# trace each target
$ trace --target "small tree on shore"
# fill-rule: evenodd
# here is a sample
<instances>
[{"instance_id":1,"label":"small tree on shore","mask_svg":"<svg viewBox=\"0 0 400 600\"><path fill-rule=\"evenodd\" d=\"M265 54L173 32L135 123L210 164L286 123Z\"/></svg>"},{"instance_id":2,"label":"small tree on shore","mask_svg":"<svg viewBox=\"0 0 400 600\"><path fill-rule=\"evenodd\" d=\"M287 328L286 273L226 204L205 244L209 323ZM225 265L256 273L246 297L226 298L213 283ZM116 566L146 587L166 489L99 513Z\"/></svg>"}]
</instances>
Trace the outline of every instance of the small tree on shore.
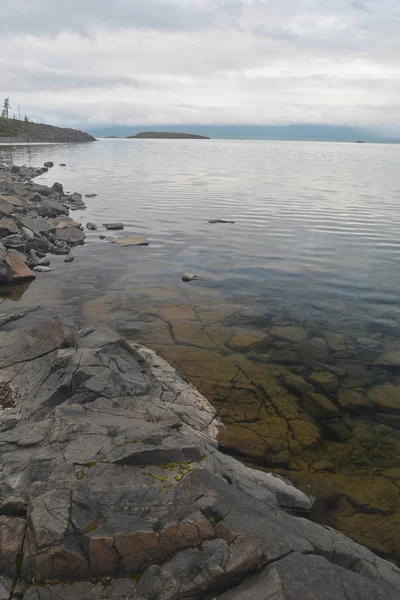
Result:
<instances>
[{"instance_id":1,"label":"small tree on shore","mask_svg":"<svg viewBox=\"0 0 400 600\"><path fill-rule=\"evenodd\" d=\"M29 122L29 119L27 115L25 114L24 120L25 122Z\"/></svg>"},{"instance_id":2,"label":"small tree on shore","mask_svg":"<svg viewBox=\"0 0 400 600\"><path fill-rule=\"evenodd\" d=\"M2 117L7 119L9 118L10 100L8 96L4 101L3 106L2 113Z\"/></svg>"}]
</instances>

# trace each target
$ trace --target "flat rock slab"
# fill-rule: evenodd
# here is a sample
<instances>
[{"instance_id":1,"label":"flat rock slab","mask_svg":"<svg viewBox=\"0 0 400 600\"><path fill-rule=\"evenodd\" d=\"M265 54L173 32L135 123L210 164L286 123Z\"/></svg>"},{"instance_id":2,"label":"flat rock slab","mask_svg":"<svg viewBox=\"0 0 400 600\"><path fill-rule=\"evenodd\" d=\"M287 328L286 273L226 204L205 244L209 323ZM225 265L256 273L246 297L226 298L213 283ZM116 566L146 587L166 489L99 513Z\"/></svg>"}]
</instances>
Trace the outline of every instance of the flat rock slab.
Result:
<instances>
[{"instance_id":1,"label":"flat rock slab","mask_svg":"<svg viewBox=\"0 0 400 600\"><path fill-rule=\"evenodd\" d=\"M45 219L39 216L35 218L23 216L18 216L17 221L20 225L30 230L36 234L46 234L55 232L55 227L52 222Z\"/></svg>"},{"instance_id":2,"label":"flat rock slab","mask_svg":"<svg viewBox=\"0 0 400 600\"><path fill-rule=\"evenodd\" d=\"M112 240L112 243L117 244L122 247L137 246L148 246L149 242L144 236L140 235L135 235L131 236L125 236L118 238Z\"/></svg>"},{"instance_id":3,"label":"flat rock slab","mask_svg":"<svg viewBox=\"0 0 400 600\"><path fill-rule=\"evenodd\" d=\"M69 227L71 228L56 229L56 240L62 241L66 242L71 245L76 245L83 244L86 237L85 233L81 230L75 227Z\"/></svg>"}]
</instances>

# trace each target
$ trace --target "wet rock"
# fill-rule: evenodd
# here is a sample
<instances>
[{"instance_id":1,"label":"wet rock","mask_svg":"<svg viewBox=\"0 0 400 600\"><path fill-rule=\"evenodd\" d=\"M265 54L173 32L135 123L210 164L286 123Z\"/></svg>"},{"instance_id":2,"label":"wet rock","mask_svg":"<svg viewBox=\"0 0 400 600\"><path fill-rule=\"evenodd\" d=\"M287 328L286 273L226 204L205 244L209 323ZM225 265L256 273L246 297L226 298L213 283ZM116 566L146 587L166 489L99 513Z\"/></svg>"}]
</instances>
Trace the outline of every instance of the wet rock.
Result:
<instances>
[{"instance_id":1,"label":"wet rock","mask_svg":"<svg viewBox=\"0 0 400 600\"><path fill-rule=\"evenodd\" d=\"M49 266L50 264L50 260L47 256L43 257L39 256L35 251L36 250L31 249L29 254L33 261L35 267L36 266Z\"/></svg>"},{"instance_id":2,"label":"wet rock","mask_svg":"<svg viewBox=\"0 0 400 600\"><path fill-rule=\"evenodd\" d=\"M106 238L106 236L104 235L100 235L97 237L101 240L107 239Z\"/></svg>"},{"instance_id":3,"label":"wet rock","mask_svg":"<svg viewBox=\"0 0 400 600\"><path fill-rule=\"evenodd\" d=\"M75 258L74 255L70 254L64 259L65 264L66 263L70 263L73 262Z\"/></svg>"},{"instance_id":4,"label":"wet rock","mask_svg":"<svg viewBox=\"0 0 400 600\"><path fill-rule=\"evenodd\" d=\"M267 336L265 332L252 329L237 329L227 342L226 345L229 349L235 352L248 352L257 349L261 350L269 348L272 344L272 340Z\"/></svg>"},{"instance_id":5,"label":"wet rock","mask_svg":"<svg viewBox=\"0 0 400 600\"><path fill-rule=\"evenodd\" d=\"M53 218L59 217L61 215L68 215L69 211L67 207L60 203L49 199L45 199L40 205L38 210L38 214L42 217Z\"/></svg>"},{"instance_id":6,"label":"wet rock","mask_svg":"<svg viewBox=\"0 0 400 600\"><path fill-rule=\"evenodd\" d=\"M63 185L61 183L57 182L55 182L51 188L52 192L59 193L57 194L63 195L64 191L63 189Z\"/></svg>"},{"instance_id":7,"label":"wet rock","mask_svg":"<svg viewBox=\"0 0 400 600\"><path fill-rule=\"evenodd\" d=\"M89 193L91 194L85 194L85 197L88 198L92 198L97 197L97 194L93 193Z\"/></svg>"},{"instance_id":8,"label":"wet rock","mask_svg":"<svg viewBox=\"0 0 400 600\"><path fill-rule=\"evenodd\" d=\"M322 363L327 363L331 362L331 354L327 344L322 338L314 337L296 345L295 350L300 353L303 358L311 358L318 361Z\"/></svg>"},{"instance_id":9,"label":"wet rock","mask_svg":"<svg viewBox=\"0 0 400 600\"><path fill-rule=\"evenodd\" d=\"M293 391L298 394L312 393L316 390L312 385L299 376L294 374L288 374L285 378L285 385L289 391Z\"/></svg>"},{"instance_id":10,"label":"wet rock","mask_svg":"<svg viewBox=\"0 0 400 600\"><path fill-rule=\"evenodd\" d=\"M338 386L338 381L337 377L333 374L325 371L326 372L314 372L307 376L307 381L314 386L323 392L327 394L332 394L337 390Z\"/></svg>"},{"instance_id":11,"label":"wet rock","mask_svg":"<svg viewBox=\"0 0 400 600\"><path fill-rule=\"evenodd\" d=\"M314 393L307 393L301 400L302 405L309 414L316 418L324 418L333 417L340 414L338 407L326 397L320 394Z\"/></svg>"},{"instance_id":12,"label":"wet rock","mask_svg":"<svg viewBox=\"0 0 400 600\"><path fill-rule=\"evenodd\" d=\"M381 333L385 335L391 336L398 337L400 336L400 325L396 321L389 319L377 319L371 320L368 324L369 329L374 332Z\"/></svg>"},{"instance_id":13,"label":"wet rock","mask_svg":"<svg viewBox=\"0 0 400 600\"><path fill-rule=\"evenodd\" d=\"M341 406L346 409L353 412L361 411L365 411L367 409L371 409L374 405L374 401L373 401L358 390L351 389L339 388L338 393L338 401Z\"/></svg>"},{"instance_id":14,"label":"wet rock","mask_svg":"<svg viewBox=\"0 0 400 600\"><path fill-rule=\"evenodd\" d=\"M56 229L68 229L72 227L75 227L79 229L82 229L82 223L77 221L76 221L69 217L61 217L61 218L53 220L53 224L55 225Z\"/></svg>"},{"instance_id":15,"label":"wet rock","mask_svg":"<svg viewBox=\"0 0 400 600\"><path fill-rule=\"evenodd\" d=\"M235 224L235 221L231 220L217 219L211 219L213 220L209 220L208 223L213 224Z\"/></svg>"},{"instance_id":16,"label":"wet rock","mask_svg":"<svg viewBox=\"0 0 400 600\"><path fill-rule=\"evenodd\" d=\"M66 167L66 164L64 163L60 163L60 165L58 166L65 167Z\"/></svg>"},{"instance_id":17,"label":"wet rock","mask_svg":"<svg viewBox=\"0 0 400 600\"><path fill-rule=\"evenodd\" d=\"M303 361L300 355L296 352L292 350L275 350L273 353L271 358L272 362L290 365L301 365Z\"/></svg>"},{"instance_id":18,"label":"wet rock","mask_svg":"<svg viewBox=\"0 0 400 600\"><path fill-rule=\"evenodd\" d=\"M183 273L182 280L184 282L188 282L199 279L198 278L198 276L191 273L185 273L184 275Z\"/></svg>"},{"instance_id":19,"label":"wet rock","mask_svg":"<svg viewBox=\"0 0 400 600\"><path fill-rule=\"evenodd\" d=\"M8 254L0 264L0 281L7 283L17 283L23 281L35 279L35 274L28 268L24 262L19 256L15 255Z\"/></svg>"},{"instance_id":20,"label":"wet rock","mask_svg":"<svg viewBox=\"0 0 400 600\"><path fill-rule=\"evenodd\" d=\"M368 398L374 402L377 408L384 412L389 412L400 413L400 386L396 386L387 384L375 386L370 390L368 392Z\"/></svg>"},{"instance_id":21,"label":"wet rock","mask_svg":"<svg viewBox=\"0 0 400 600\"><path fill-rule=\"evenodd\" d=\"M51 188L45 185L35 184L37 183L33 183L29 185L31 190L34 193L40 194L42 196L50 196L52 192Z\"/></svg>"},{"instance_id":22,"label":"wet rock","mask_svg":"<svg viewBox=\"0 0 400 600\"><path fill-rule=\"evenodd\" d=\"M0 219L0 238L20 233L20 229L12 219L5 217L4 217Z\"/></svg>"},{"instance_id":23,"label":"wet rock","mask_svg":"<svg viewBox=\"0 0 400 600\"><path fill-rule=\"evenodd\" d=\"M301 327L293 326L273 326L270 331L270 335L274 338L288 342L292 344L299 343L303 341L308 337L309 333L307 329Z\"/></svg>"},{"instance_id":24,"label":"wet rock","mask_svg":"<svg viewBox=\"0 0 400 600\"><path fill-rule=\"evenodd\" d=\"M81 208L85 207L85 204L82 199L82 195L76 192L67 197L67 201L70 203L76 207L74 208L81 207Z\"/></svg>"},{"instance_id":25,"label":"wet rock","mask_svg":"<svg viewBox=\"0 0 400 600\"><path fill-rule=\"evenodd\" d=\"M125 236L118 238L112 240L112 243L117 244L122 247L137 246L148 246L149 242L144 236L138 235L132 236Z\"/></svg>"},{"instance_id":26,"label":"wet rock","mask_svg":"<svg viewBox=\"0 0 400 600\"><path fill-rule=\"evenodd\" d=\"M252 351L245 355L249 360L261 363L269 363L271 360L271 355L266 353L256 351Z\"/></svg>"},{"instance_id":27,"label":"wet rock","mask_svg":"<svg viewBox=\"0 0 400 600\"><path fill-rule=\"evenodd\" d=\"M48 161L44 163L44 167L50 168L54 166L54 163L52 161Z\"/></svg>"},{"instance_id":28,"label":"wet rock","mask_svg":"<svg viewBox=\"0 0 400 600\"><path fill-rule=\"evenodd\" d=\"M96 231L97 229L97 225L93 223L89 222L86 224L86 228L91 231Z\"/></svg>"},{"instance_id":29,"label":"wet rock","mask_svg":"<svg viewBox=\"0 0 400 600\"><path fill-rule=\"evenodd\" d=\"M33 271L44 273L49 272L53 269L49 268L51 267L38 265L33 268Z\"/></svg>"},{"instance_id":30,"label":"wet rock","mask_svg":"<svg viewBox=\"0 0 400 600\"><path fill-rule=\"evenodd\" d=\"M113 223L105 223L104 226L107 230L120 230L124 229L124 227L123 223L117 222Z\"/></svg>"},{"instance_id":31,"label":"wet rock","mask_svg":"<svg viewBox=\"0 0 400 600\"><path fill-rule=\"evenodd\" d=\"M67 244L72 245L76 245L83 244L86 237L85 233L81 230L72 226L71 228L61 229L56 229L56 240L63 242L67 242Z\"/></svg>"}]
</instances>

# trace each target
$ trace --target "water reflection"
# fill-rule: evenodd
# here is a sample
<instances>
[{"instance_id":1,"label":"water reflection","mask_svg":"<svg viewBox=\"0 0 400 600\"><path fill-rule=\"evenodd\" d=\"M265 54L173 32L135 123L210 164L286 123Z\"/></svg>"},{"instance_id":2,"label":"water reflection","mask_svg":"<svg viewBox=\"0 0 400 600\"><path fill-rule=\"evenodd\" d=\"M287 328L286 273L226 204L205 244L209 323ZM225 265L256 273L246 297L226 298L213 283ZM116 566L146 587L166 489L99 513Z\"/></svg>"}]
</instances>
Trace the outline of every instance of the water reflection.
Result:
<instances>
[{"instance_id":1,"label":"water reflection","mask_svg":"<svg viewBox=\"0 0 400 600\"><path fill-rule=\"evenodd\" d=\"M397 176L400 160L397 147L332 144L293 144L213 141L209 145L115 142L78 146L32 147L30 157L22 147L13 150L13 161L41 164L47 159L68 164L65 169L56 168L40 180L50 184L57 178L71 191L100 194L88 203L87 211L73 214L75 218L100 224L112 219L124 221L126 233L146 233L150 247L121 249L89 232L86 246L75 249L76 260L67 266L57 257L52 258L52 274L41 274L18 300L20 308L41 304L43 310L28 315L25 322L35 322L48 316L66 316L83 322L111 324L128 338L148 344L181 371L212 401L227 426L219 441L226 450L261 468L279 471L318 497L314 517L338 528L383 555L400 559L400 347L400 316L397 268L400 246L398 239ZM196 272L200 279L187 285L180 281L184 271ZM235 219L236 225L209 225L209 218Z\"/></svg>"}]
</instances>

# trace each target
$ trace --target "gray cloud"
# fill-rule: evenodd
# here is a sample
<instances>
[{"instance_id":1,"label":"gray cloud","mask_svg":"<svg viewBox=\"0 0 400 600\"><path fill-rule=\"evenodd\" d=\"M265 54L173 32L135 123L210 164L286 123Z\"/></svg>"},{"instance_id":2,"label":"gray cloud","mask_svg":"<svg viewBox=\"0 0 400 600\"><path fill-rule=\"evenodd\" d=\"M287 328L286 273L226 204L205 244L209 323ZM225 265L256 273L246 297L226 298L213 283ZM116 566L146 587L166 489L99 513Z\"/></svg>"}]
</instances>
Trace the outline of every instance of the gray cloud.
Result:
<instances>
[{"instance_id":1,"label":"gray cloud","mask_svg":"<svg viewBox=\"0 0 400 600\"><path fill-rule=\"evenodd\" d=\"M277 0L79 0L49 0L21 1L0 0L2 47L0 58L0 94L8 96L33 118L61 124L142 123L280 123L325 121L400 130L400 109L398 103L400 81L399 0L288 0L284 3Z\"/></svg>"}]
</instances>

